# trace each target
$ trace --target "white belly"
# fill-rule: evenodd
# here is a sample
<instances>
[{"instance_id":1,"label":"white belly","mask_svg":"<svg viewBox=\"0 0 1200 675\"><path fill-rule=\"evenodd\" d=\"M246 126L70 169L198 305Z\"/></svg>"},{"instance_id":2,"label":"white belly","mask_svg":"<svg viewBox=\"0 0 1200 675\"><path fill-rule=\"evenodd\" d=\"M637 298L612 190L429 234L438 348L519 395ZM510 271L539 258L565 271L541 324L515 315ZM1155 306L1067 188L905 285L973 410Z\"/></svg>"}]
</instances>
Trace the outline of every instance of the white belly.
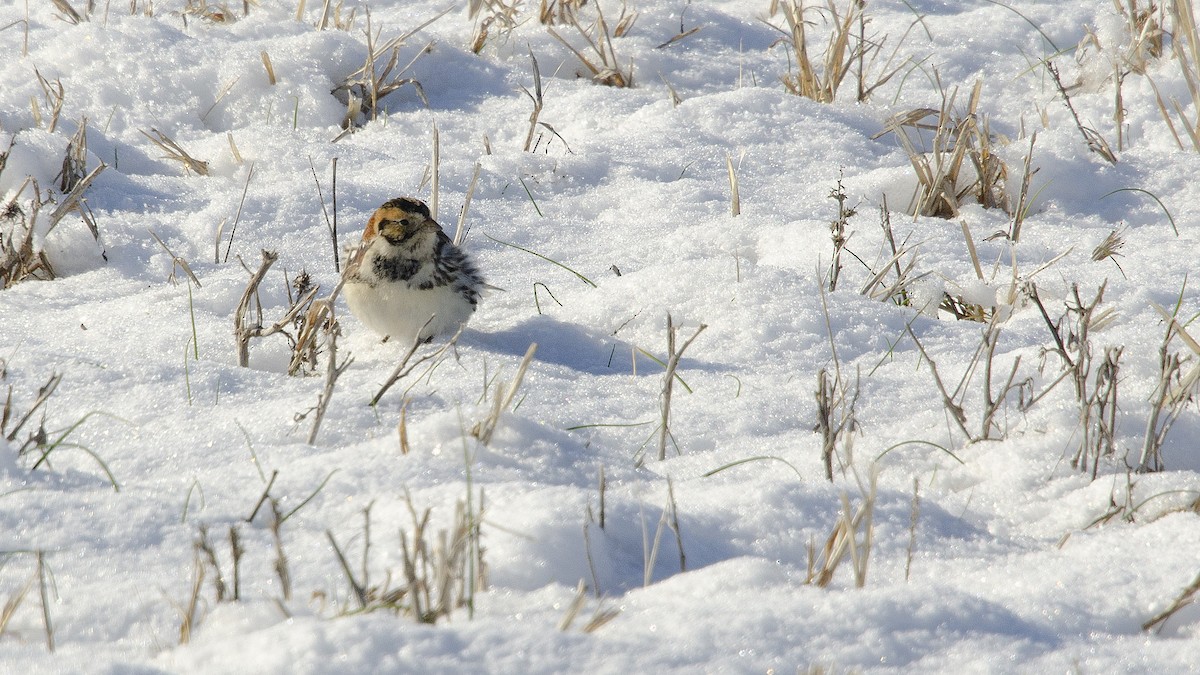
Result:
<instances>
[{"instance_id":1,"label":"white belly","mask_svg":"<svg viewBox=\"0 0 1200 675\"><path fill-rule=\"evenodd\" d=\"M376 332L407 344L418 338L424 340L434 336L453 333L470 318L475 308L448 285L426 290L413 290L401 282L382 282L373 287L367 284L351 282L345 285L343 291L350 309L361 322Z\"/></svg>"}]
</instances>

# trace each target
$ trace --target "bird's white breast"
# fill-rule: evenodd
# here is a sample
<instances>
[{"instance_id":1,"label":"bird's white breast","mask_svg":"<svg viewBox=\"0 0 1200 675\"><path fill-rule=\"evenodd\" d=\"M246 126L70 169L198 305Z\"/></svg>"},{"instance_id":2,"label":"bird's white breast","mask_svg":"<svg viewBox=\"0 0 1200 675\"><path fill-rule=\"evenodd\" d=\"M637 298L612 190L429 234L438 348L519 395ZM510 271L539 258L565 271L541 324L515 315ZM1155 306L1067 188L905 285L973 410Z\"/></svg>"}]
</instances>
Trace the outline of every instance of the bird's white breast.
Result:
<instances>
[{"instance_id":1,"label":"bird's white breast","mask_svg":"<svg viewBox=\"0 0 1200 675\"><path fill-rule=\"evenodd\" d=\"M450 286L443 286L425 290L411 288L404 282L381 281L373 285L359 281L349 281L342 290L352 311L366 326L379 333L404 342L410 342L420 334L420 339L454 332L469 319L474 307ZM432 322L425 326L432 316Z\"/></svg>"}]
</instances>

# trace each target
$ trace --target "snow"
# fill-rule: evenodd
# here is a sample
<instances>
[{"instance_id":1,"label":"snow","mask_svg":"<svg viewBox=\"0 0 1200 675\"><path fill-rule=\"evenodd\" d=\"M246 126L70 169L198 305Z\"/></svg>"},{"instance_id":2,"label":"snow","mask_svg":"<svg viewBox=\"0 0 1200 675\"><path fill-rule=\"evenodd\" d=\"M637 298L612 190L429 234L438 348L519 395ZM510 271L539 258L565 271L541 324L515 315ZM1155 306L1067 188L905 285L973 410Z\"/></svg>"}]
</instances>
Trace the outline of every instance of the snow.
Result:
<instances>
[{"instance_id":1,"label":"snow","mask_svg":"<svg viewBox=\"0 0 1200 675\"><path fill-rule=\"evenodd\" d=\"M493 33L478 56L469 50L475 22L460 5L408 37L398 56L429 102L408 84L382 100L380 117L338 140L346 107L330 91L367 59L365 2L351 30L317 29L321 5L265 2L212 21L179 2L97 4L89 22L70 24L48 2L0 6L0 141L15 140L0 178L0 197L30 209L30 176L55 199L67 141L87 119L87 169L108 165L85 193L100 241L74 212L34 239L60 277L0 290L0 379L21 416L53 373L63 380L21 433L0 443L0 597L16 608L0 627L0 669L6 672L177 673L910 671L915 672L1188 672L1200 658L1200 609L1189 605L1155 631L1142 630L1197 578L1200 419L1192 402L1165 438L1162 472L1130 473L1139 460L1167 326L1151 302L1192 318L1200 300L1189 277L1200 242L1200 154L1177 145L1154 97L1176 98L1190 120L1197 114L1175 56L1168 53L1124 80L1124 146L1113 123L1113 59L1132 57L1128 24L1109 3L880 1L867 4L868 29L904 67L865 102L854 102L853 73L830 104L793 96L778 82L790 62L766 2L634 3L638 22L612 46L634 69L634 88L600 86L537 19L536 3L519 3L517 28ZM439 139L439 221L452 233L478 163L465 246L493 286L450 356L429 373L419 370L368 406L408 346L380 340L338 303L340 358L354 357L336 385L315 443L306 443L326 371L289 377L290 344L279 334L252 342L249 368L237 367L232 317L263 248L281 255L260 289L267 324L287 310L286 281L305 269L327 294L339 279L323 208L331 213L335 157L340 245L352 244L374 207L395 196L429 199L434 125ZM1038 307L1009 293L1013 277L1034 283L1052 320L1062 315L1074 285L1088 302L1100 286L1116 318L1091 334L1094 357L1121 346L1115 454L1101 458L1096 476L1070 466L1083 431L1070 381L1023 411L1015 390L1000 407L990 439L973 442L952 422L915 336L951 392L969 368L987 326L936 311L943 291L1005 314L994 354L993 393L1013 367L1040 392L1063 368ZM953 220L905 214L917 180L907 155L884 126L894 114L941 106L944 89L962 110L975 83L1015 200L1032 142L1031 200L1018 244L1005 239L1012 217L968 202ZM331 535L361 577L365 510L370 512L370 580L403 578L401 535L413 540L409 501L430 516L427 534L450 528L459 501L478 515L488 587L431 627L395 611L358 612ZM857 510L872 471L878 476L866 580L860 589L847 559L824 588L807 582L811 546L819 553L848 503ZM838 445L833 482L825 480L814 395L819 371L858 383L855 431ZM871 299L857 292L890 256L879 221L885 195L895 238L917 251L911 307ZM678 449L656 458L663 370L669 312L683 342L706 325L680 361L669 423ZM405 34L446 10L445 3L376 0L368 8L380 41ZM231 526L242 540L239 601L217 601L214 570L195 551L204 525L229 583ZM470 434L534 342L537 353L487 447ZM839 179L854 210L838 289L826 290ZM1041 59L1053 57L1080 118L1115 148L1116 165L1090 151ZM279 503L292 595L284 598L268 507L255 508L267 490ZM207 177L187 172L146 137L155 128L209 166ZM533 152L523 152L534 90L531 52L541 71L545 102ZM981 432L984 391L976 370L961 400L971 434ZM206 569L189 641L179 639L196 572ZM35 70L66 93L56 128ZM1118 259L1093 260L1092 251L1115 229L1125 237ZM39 423L60 446L16 456ZM580 615L560 630L581 580L588 587ZM985 279L977 280L960 222L969 227ZM732 216L728 163L737 174L741 214ZM55 650L48 650L42 608L43 579ZM583 626L605 609L616 615L590 633ZM605 17L614 26L621 6L605 0ZM681 27L700 31L660 49ZM813 35L829 34L815 11Z\"/></svg>"}]
</instances>

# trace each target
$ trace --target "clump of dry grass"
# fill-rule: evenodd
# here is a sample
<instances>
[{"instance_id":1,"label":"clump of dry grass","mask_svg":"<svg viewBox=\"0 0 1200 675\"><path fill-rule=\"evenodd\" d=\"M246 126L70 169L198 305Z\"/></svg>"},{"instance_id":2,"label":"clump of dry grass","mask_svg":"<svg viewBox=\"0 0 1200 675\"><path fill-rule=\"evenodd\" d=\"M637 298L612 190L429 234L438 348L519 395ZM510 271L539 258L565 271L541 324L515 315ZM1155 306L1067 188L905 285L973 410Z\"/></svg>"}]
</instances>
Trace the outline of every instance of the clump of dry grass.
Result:
<instances>
[{"instance_id":1,"label":"clump of dry grass","mask_svg":"<svg viewBox=\"0 0 1200 675\"><path fill-rule=\"evenodd\" d=\"M484 445L489 445L499 422L500 415L512 406L525 374L537 348L537 343L531 343L517 370L511 382L507 383L497 382L488 415L471 429L470 433Z\"/></svg>"},{"instance_id":2,"label":"clump of dry grass","mask_svg":"<svg viewBox=\"0 0 1200 675\"><path fill-rule=\"evenodd\" d=\"M35 226L42 207L49 202L49 196L43 197L36 183L28 180L0 211L0 290L27 279L51 280L57 277L45 251L34 247ZM28 213L18 200L25 187L31 185L34 195L28 203Z\"/></svg>"},{"instance_id":3,"label":"clump of dry grass","mask_svg":"<svg viewBox=\"0 0 1200 675\"><path fill-rule=\"evenodd\" d=\"M890 250L885 253L891 256L873 272L871 276L861 289L860 294L878 300L891 302L899 306L912 306L909 290L911 284L930 273L914 274L917 258L914 247L909 246L907 238L897 245L891 222L886 196L884 196L880 208L880 224L886 241ZM887 281L888 274L894 274L894 279Z\"/></svg>"},{"instance_id":4,"label":"clump of dry grass","mask_svg":"<svg viewBox=\"0 0 1200 675\"><path fill-rule=\"evenodd\" d=\"M968 100L965 112L957 115L954 110L957 88L944 96L940 109L922 108L894 115L877 138L892 131L908 155L919 183L907 210L913 215L947 218L958 217L960 205L970 199L988 208L999 208L1008 213L1015 212L1008 196L1009 170L996 152L994 136L986 119L978 110L982 81L977 81ZM918 145L913 136L919 140L923 131L933 131L928 148ZM1025 176L1031 175L1028 167Z\"/></svg>"},{"instance_id":5,"label":"clump of dry grass","mask_svg":"<svg viewBox=\"0 0 1200 675\"><path fill-rule=\"evenodd\" d=\"M163 158L179 162L187 173L193 172L202 176L207 176L209 172L208 162L196 159L192 156L170 137L156 129L152 128L149 133L142 131L140 132L164 152Z\"/></svg>"},{"instance_id":6,"label":"clump of dry grass","mask_svg":"<svg viewBox=\"0 0 1200 675\"><path fill-rule=\"evenodd\" d=\"M459 500L449 530L441 530L435 535L428 532L431 510L418 511L406 491L406 501L412 521L412 533L400 530L401 572L395 576L390 572L381 580L373 581L370 574L371 523L370 506L363 510L363 547L361 568L356 574L332 532L327 530L326 534L349 586L351 597L338 607L338 614L345 615L383 611L408 615L420 623L434 624L461 607L473 611L474 593L487 588L487 575L483 548L480 543L479 525L482 519L482 493L478 513Z\"/></svg>"},{"instance_id":7,"label":"clump of dry grass","mask_svg":"<svg viewBox=\"0 0 1200 675\"><path fill-rule=\"evenodd\" d=\"M622 11L615 26L611 30L598 1L594 3L595 19L590 22L580 16L580 9L585 3L571 0L548 3L544 0L539 16L549 33L577 57L580 62L591 74L594 81L613 87L634 87L634 70L632 60L623 66L613 46L613 38L625 36L632 28L637 16L636 12L629 12L627 6L622 3ZM553 28L554 24L566 25L574 29L584 43L583 48L577 48Z\"/></svg>"},{"instance_id":8,"label":"clump of dry grass","mask_svg":"<svg viewBox=\"0 0 1200 675\"><path fill-rule=\"evenodd\" d=\"M224 3L210 3L206 0L187 0L185 6L181 12L184 17L192 16L215 23L233 23L237 18L233 11ZM248 7L248 1L243 7Z\"/></svg>"},{"instance_id":9,"label":"clump of dry grass","mask_svg":"<svg viewBox=\"0 0 1200 675\"><path fill-rule=\"evenodd\" d=\"M1200 356L1200 344L1177 318L1181 302L1170 312L1156 304L1152 305L1168 325L1159 350L1159 377L1150 400L1151 406L1137 467L1138 471L1161 471L1165 465L1162 455L1162 449L1170 429L1182 413L1196 398L1197 385L1200 381L1200 366L1193 364L1185 373L1184 365ZM1191 353L1187 357L1171 350L1171 343L1177 338L1183 342Z\"/></svg>"},{"instance_id":10,"label":"clump of dry grass","mask_svg":"<svg viewBox=\"0 0 1200 675\"><path fill-rule=\"evenodd\" d=\"M1124 347L1107 347L1098 355L1093 344L1093 334L1112 324L1116 314L1114 307L1100 308L1106 287L1104 282L1091 300L1085 300L1075 283L1071 288L1071 294L1065 303L1065 311L1057 321L1052 320L1033 284L1027 284L1025 292L1038 309L1050 332L1054 344L1045 351L1056 354L1064 365L1061 373L1037 395L1030 394L1022 402L1021 408L1025 411L1063 380L1071 380L1079 410L1080 441L1071 463L1072 467L1084 472L1090 472L1094 480L1098 476L1100 459L1116 454L1116 418L1120 361Z\"/></svg>"},{"instance_id":11,"label":"clump of dry grass","mask_svg":"<svg viewBox=\"0 0 1200 675\"><path fill-rule=\"evenodd\" d=\"M574 598L558 625L558 629L564 632L569 630L587 603L587 585L581 580L577 586ZM580 630L584 633L593 633L619 615L621 610L617 608L605 608L602 600L597 605L590 619Z\"/></svg>"},{"instance_id":12,"label":"clump of dry grass","mask_svg":"<svg viewBox=\"0 0 1200 675\"><path fill-rule=\"evenodd\" d=\"M835 573L847 556L850 560L856 587L865 587L874 532L873 521L876 496L877 471L873 468L870 475L868 485L862 489L862 498L857 507L852 507L849 496L844 492L841 496L842 508L826 541L819 553L814 545L810 544L809 550L806 582L824 588L831 583Z\"/></svg>"},{"instance_id":13,"label":"clump of dry grass","mask_svg":"<svg viewBox=\"0 0 1200 675\"><path fill-rule=\"evenodd\" d=\"M35 97L31 97L30 102L35 125L39 127L45 122L47 131L52 134L57 126L65 98L65 91L60 79L56 78L53 82L47 80L35 67L35 75L42 90L49 119L45 119L44 115Z\"/></svg>"},{"instance_id":14,"label":"clump of dry grass","mask_svg":"<svg viewBox=\"0 0 1200 675\"><path fill-rule=\"evenodd\" d=\"M471 38L470 48L473 53L478 54L483 50L489 40L497 36L505 41L511 34L521 23L518 19L518 11L521 4L520 0L511 0L507 3L503 0L470 0L468 7L468 18L477 22Z\"/></svg>"},{"instance_id":15,"label":"clump of dry grass","mask_svg":"<svg viewBox=\"0 0 1200 675\"><path fill-rule=\"evenodd\" d=\"M1114 85L1114 121L1117 128L1118 150L1124 147L1125 108L1123 90L1124 81L1131 73L1145 77L1153 92L1161 116L1180 149L1189 147L1200 152L1200 119L1193 119L1187 112L1188 106L1173 97L1165 99L1151 72L1153 64L1168 55L1172 57L1188 90L1193 110L1200 101L1200 36L1191 0L1157 3L1152 0L1144 5L1135 0L1114 3L1126 22L1127 44L1104 45L1098 36L1090 30L1080 44L1079 58L1087 58L1089 47L1107 56L1113 73L1111 80ZM1086 138L1089 130L1083 130ZM1189 142L1185 146L1184 135Z\"/></svg>"},{"instance_id":16,"label":"clump of dry grass","mask_svg":"<svg viewBox=\"0 0 1200 675\"><path fill-rule=\"evenodd\" d=\"M269 326L264 326L263 309L259 294L259 287L273 264L277 261L279 256L277 252L263 250L261 264L257 271L252 273L235 312L234 321L234 330L237 352L238 363L240 367L249 367L249 345L251 339L265 337L279 333L284 333L294 347L294 351L299 352L306 348L305 343L298 343L288 331L289 327L293 327L298 317L311 306L319 290L319 286L307 287L303 294L298 294L292 298L290 306L285 312L283 317ZM254 308L253 319L248 318L252 303ZM298 365L288 370L293 374L299 370Z\"/></svg>"},{"instance_id":17,"label":"clump of dry grass","mask_svg":"<svg viewBox=\"0 0 1200 675\"><path fill-rule=\"evenodd\" d=\"M874 76L869 74L881 56L886 37L868 36L865 29L869 22L865 14L866 0L847 0L843 9L832 0L827 0L822 7L806 7L803 0L789 0L780 7L773 2L771 14L782 8L787 27L775 27L784 34L775 44L789 47L789 72L781 77L784 86L791 93L824 103L833 102L846 78L852 74L857 76L857 101L865 101L874 91L892 78L901 67L892 65L899 49L893 51ZM829 40L822 55L815 54L809 27L816 23L805 17L806 13L817 14L830 29Z\"/></svg>"},{"instance_id":18,"label":"clump of dry grass","mask_svg":"<svg viewBox=\"0 0 1200 675\"><path fill-rule=\"evenodd\" d=\"M330 92L348 107L341 127L346 130L338 138L378 118L380 110L380 102L386 97L405 86L412 86L423 103L428 107L428 100L419 81L405 75L418 59L432 49L432 42L424 46L406 64L399 68L400 51L414 34L442 16L438 15L405 34L379 42L380 33L372 28L370 11L366 11L365 35L367 52L363 65L348 75Z\"/></svg>"}]
</instances>

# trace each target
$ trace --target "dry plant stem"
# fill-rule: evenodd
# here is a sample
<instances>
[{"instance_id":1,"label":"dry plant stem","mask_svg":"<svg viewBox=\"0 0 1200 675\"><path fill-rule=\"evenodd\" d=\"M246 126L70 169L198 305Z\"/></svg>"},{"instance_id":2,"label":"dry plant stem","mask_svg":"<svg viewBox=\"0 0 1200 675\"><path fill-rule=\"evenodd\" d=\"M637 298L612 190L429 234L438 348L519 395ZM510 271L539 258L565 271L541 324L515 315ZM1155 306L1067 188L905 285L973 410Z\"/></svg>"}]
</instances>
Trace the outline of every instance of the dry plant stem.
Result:
<instances>
[{"instance_id":1,"label":"dry plant stem","mask_svg":"<svg viewBox=\"0 0 1200 675\"><path fill-rule=\"evenodd\" d=\"M1022 226L1029 207L1027 202L1032 174L1035 173L1031 169L1033 151L1037 138L1037 134L1035 131L1030 138L1030 148L1025 159L1020 190L1017 202L1013 211L1013 221L1010 231L1010 238L1014 243L1019 242Z\"/></svg>"},{"instance_id":2,"label":"dry plant stem","mask_svg":"<svg viewBox=\"0 0 1200 675\"><path fill-rule=\"evenodd\" d=\"M337 157L332 158L332 182L333 214L332 221L326 207L320 182L310 156L310 169L312 173L320 201L324 218L331 237L336 272L341 273L340 254L338 242L337 219Z\"/></svg>"},{"instance_id":3,"label":"dry plant stem","mask_svg":"<svg viewBox=\"0 0 1200 675\"><path fill-rule=\"evenodd\" d=\"M189 644L193 630L200 624L200 597L206 574L204 565L197 550L193 560L193 573L188 602L186 607L175 605L181 616L181 620L179 632L179 644Z\"/></svg>"},{"instance_id":4,"label":"dry plant stem","mask_svg":"<svg viewBox=\"0 0 1200 675\"><path fill-rule=\"evenodd\" d=\"M543 106L543 90L539 66L531 48L529 52L531 58L534 81L534 92L532 93L522 85L520 89L532 100L533 108L529 118L529 127L522 151L529 152L532 145L536 128Z\"/></svg>"},{"instance_id":5,"label":"dry plant stem","mask_svg":"<svg viewBox=\"0 0 1200 675\"><path fill-rule=\"evenodd\" d=\"M358 603L359 609L364 609L367 605L367 597L366 590L356 579L340 547L331 531L327 529L326 532L327 537L332 547Z\"/></svg>"},{"instance_id":6,"label":"dry plant stem","mask_svg":"<svg viewBox=\"0 0 1200 675\"><path fill-rule=\"evenodd\" d=\"M731 214L734 218L740 215L740 195L737 176L735 170L731 157L727 154L726 156L728 176L730 185L731 195Z\"/></svg>"},{"instance_id":7,"label":"dry plant stem","mask_svg":"<svg viewBox=\"0 0 1200 675\"><path fill-rule=\"evenodd\" d=\"M44 551L38 550L36 554L37 560L37 576L39 580L39 592L41 603L43 625L45 632L47 648L52 654L55 650L54 632L50 614L49 596L44 559Z\"/></svg>"},{"instance_id":8,"label":"dry plant stem","mask_svg":"<svg viewBox=\"0 0 1200 675\"><path fill-rule=\"evenodd\" d=\"M261 266L251 277L235 312L234 323L234 331L237 348L238 363L240 367L249 367L249 342L251 338L264 337L284 331L304 308L309 305L318 290L316 286L287 311L284 317L269 327L263 327L261 306L257 307L255 325L248 325L246 319L251 303L257 296L258 288L270 268L278 259L278 253L263 250Z\"/></svg>"},{"instance_id":9,"label":"dry plant stem","mask_svg":"<svg viewBox=\"0 0 1200 675\"><path fill-rule=\"evenodd\" d=\"M683 354L696 338L707 328L707 324L701 324L693 335L676 351L676 343L677 329L674 325L670 312L667 316L668 358L662 391L661 414L658 447L658 461L665 461L667 442L670 435L669 420L675 372Z\"/></svg>"},{"instance_id":10,"label":"dry plant stem","mask_svg":"<svg viewBox=\"0 0 1200 675\"><path fill-rule=\"evenodd\" d=\"M257 292L258 287L271 267L278 259L278 253L264 250L262 252L262 262L259 269L251 278L243 294L235 313L234 324L234 330L237 346L238 366L243 367L248 367L249 357L249 339L255 335L256 329L245 325L245 313L249 311L251 302Z\"/></svg>"},{"instance_id":11,"label":"dry plant stem","mask_svg":"<svg viewBox=\"0 0 1200 675\"><path fill-rule=\"evenodd\" d=\"M1076 111L1062 82L1056 66L1050 61L1046 61L1046 66L1076 124L1088 148L1112 164L1117 164L1117 158L1101 135L1093 129L1084 126Z\"/></svg>"},{"instance_id":12,"label":"dry plant stem","mask_svg":"<svg viewBox=\"0 0 1200 675\"><path fill-rule=\"evenodd\" d=\"M984 379L983 383L984 397L984 407L981 426L980 440L992 438L992 432L1002 433L999 427L995 422L995 416L1001 409L1009 393L1013 390L1015 377L1020 363L1020 354L1015 358L1008 376L998 395L992 395L992 382L994 355L1000 332L999 322L994 315L990 324L984 332L983 339L980 349L977 353L977 359L981 351L984 364Z\"/></svg>"},{"instance_id":13,"label":"dry plant stem","mask_svg":"<svg viewBox=\"0 0 1200 675\"><path fill-rule=\"evenodd\" d=\"M407 409L411 399L405 398L401 405L399 420L397 427L399 447L402 455L408 455L411 451L408 439L407 424Z\"/></svg>"},{"instance_id":14,"label":"dry plant stem","mask_svg":"<svg viewBox=\"0 0 1200 675\"><path fill-rule=\"evenodd\" d=\"M669 511L670 519L668 524L675 536L676 541L679 554L680 572L687 572L686 557L678 515L678 508L674 493L673 482L669 475L667 478Z\"/></svg>"},{"instance_id":15,"label":"dry plant stem","mask_svg":"<svg viewBox=\"0 0 1200 675\"><path fill-rule=\"evenodd\" d=\"M338 366L337 361L337 338L340 333L340 327L335 319L327 330L326 353L327 364L325 384L323 391L319 398L313 425L307 440L308 444L314 444L326 411L333 394L334 387L337 380L354 361L352 356L347 358Z\"/></svg>"},{"instance_id":16,"label":"dry plant stem","mask_svg":"<svg viewBox=\"0 0 1200 675\"><path fill-rule=\"evenodd\" d=\"M6 633L8 625L23 601L31 589L34 582L38 577L36 570L26 581L24 585L18 591L11 595L0 610L0 638Z\"/></svg>"},{"instance_id":17,"label":"dry plant stem","mask_svg":"<svg viewBox=\"0 0 1200 675\"><path fill-rule=\"evenodd\" d=\"M1176 613L1191 604L1195 601L1195 596L1200 590L1200 574L1185 588L1181 592L1170 607L1144 623L1142 627L1144 631L1148 631L1159 629Z\"/></svg>"},{"instance_id":18,"label":"dry plant stem","mask_svg":"<svg viewBox=\"0 0 1200 675\"><path fill-rule=\"evenodd\" d=\"M592 553L591 541L589 532L590 526L590 512L589 519L584 523L583 532L585 550L585 554L596 595L599 599L601 595L601 591Z\"/></svg>"},{"instance_id":19,"label":"dry plant stem","mask_svg":"<svg viewBox=\"0 0 1200 675\"><path fill-rule=\"evenodd\" d=\"M568 630L580 611L586 603L586 596L587 586L581 578L576 588L575 595L566 612L558 625L558 630L564 632Z\"/></svg>"},{"instance_id":20,"label":"dry plant stem","mask_svg":"<svg viewBox=\"0 0 1200 675\"><path fill-rule=\"evenodd\" d=\"M440 136L437 124L435 121L432 125L432 148L431 171L432 175L431 184L431 196L429 206L432 218L438 221L439 209L440 181Z\"/></svg>"},{"instance_id":21,"label":"dry plant stem","mask_svg":"<svg viewBox=\"0 0 1200 675\"><path fill-rule=\"evenodd\" d=\"M472 178L467 190L452 241L457 246L461 246L465 240L469 229L465 225L474 191L476 188L481 169L481 164L476 162L474 169Z\"/></svg>"},{"instance_id":22,"label":"dry plant stem","mask_svg":"<svg viewBox=\"0 0 1200 675\"><path fill-rule=\"evenodd\" d=\"M282 529L282 517L276 500L272 499L270 502L272 511L271 530L275 548L276 558L274 565L274 569L279 580L282 591L282 597L284 601L291 601L291 578L287 558L283 549L281 527Z\"/></svg>"},{"instance_id":23,"label":"dry plant stem","mask_svg":"<svg viewBox=\"0 0 1200 675\"><path fill-rule=\"evenodd\" d=\"M231 525L229 529L229 537L232 562L233 594L233 601L240 601L240 567L241 559L244 554L244 548L241 543L240 537L235 525Z\"/></svg>"},{"instance_id":24,"label":"dry plant stem","mask_svg":"<svg viewBox=\"0 0 1200 675\"><path fill-rule=\"evenodd\" d=\"M842 178L839 177L836 188L831 191L829 197L838 203L838 211L837 216L830 224L831 237L834 250L830 266L829 282L829 290L834 292L842 269L841 258L842 252L845 248L849 238L846 234L846 229L848 225L848 219L854 215L854 209L846 206L848 198L844 188Z\"/></svg>"},{"instance_id":25,"label":"dry plant stem","mask_svg":"<svg viewBox=\"0 0 1200 675\"><path fill-rule=\"evenodd\" d=\"M253 522L253 521L263 504L268 502L270 499L270 490L278 476L279 470L273 470L272 474L260 498L249 516L244 521L248 523Z\"/></svg>"},{"instance_id":26,"label":"dry plant stem","mask_svg":"<svg viewBox=\"0 0 1200 675\"><path fill-rule=\"evenodd\" d=\"M960 223L964 237L965 242L978 279L982 281L984 278L976 249L969 226L965 220L960 220Z\"/></svg>"},{"instance_id":27,"label":"dry plant stem","mask_svg":"<svg viewBox=\"0 0 1200 675\"><path fill-rule=\"evenodd\" d=\"M605 466L601 465L599 471L598 487L599 497L599 520L598 522L600 529L605 530L606 512L606 490L607 482L604 467Z\"/></svg>"},{"instance_id":28,"label":"dry plant stem","mask_svg":"<svg viewBox=\"0 0 1200 675\"><path fill-rule=\"evenodd\" d=\"M215 572L214 586L217 602L223 602L227 600L228 591L215 550L208 536L207 526L202 524L199 528L199 537L193 544L198 555L203 555L207 563Z\"/></svg>"},{"instance_id":29,"label":"dry plant stem","mask_svg":"<svg viewBox=\"0 0 1200 675\"><path fill-rule=\"evenodd\" d=\"M151 128L150 133L144 131L140 132L166 153L164 158L179 161L184 168L185 172L194 172L202 176L207 176L209 171L207 162L195 159L172 139L154 128Z\"/></svg>"},{"instance_id":30,"label":"dry plant stem","mask_svg":"<svg viewBox=\"0 0 1200 675\"><path fill-rule=\"evenodd\" d=\"M147 230L156 241L173 260L172 276L168 279L174 282L174 268L178 267L182 269L188 277L198 288L202 286L195 274L191 271L190 266L184 258L177 256L153 230Z\"/></svg>"},{"instance_id":31,"label":"dry plant stem","mask_svg":"<svg viewBox=\"0 0 1200 675\"><path fill-rule=\"evenodd\" d=\"M53 374L40 389L34 402L26 412L8 432L5 438L8 442L13 442L20 431L39 408L44 405L62 380L62 374ZM6 402L3 408L3 416L0 420L0 433L3 433L11 413L12 388L10 384Z\"/></svg>"},{"instance_id":32,"label":"dry plant stem","mask_svg":"<svg viewBox=\"0 0 1200 675\"><path fill-rule=\"evenodd\" d=\"M95 227L94 223L88 222L88 217L81 208L83 193L103 170L107 168L107 164L101 163L84 177L76 182L69 193L62 198L62 200L49 217L50 224L47 233L54 228L64 216L74 210L78 210L88 224L94 238L98 239L98 232Z\"/></svg>"},{"instance_id":33,"label":"dry plant stem","mask_svg":"<svg viewBox=\"0 0 1200 675\"><path fill-rule=\"evenodd\" d=\"M230 232L230 239L227 245L224 260L227 263L236 233L236 229L242 212L248 191L248 187L254 174L254 166L252 162L248 170L237 212Z\"/></svg>"},{"instance_id":34,"label":"dry plant stem","mask_svg":"<svg viewBox=\"0 0 1200 675\"><path fill-rule=\"evenodd\" d=\"M537 348L537 343L531 343L524 356L513 379L503 394L499 394L501 385L497 383L497 395L493 397L493 405L489 415L472 432L484 446L489 445L499 421L500 414L511 406Z\"/></svg>"},{"instance_id":35,"label":"dry plant stem","mask_svg":"<svg viewBox=\"0 0 1200 675\"><path fill-rule=\"evenodd\" d=\"M839 368L833 379L829 377L826 370L823 368L817 373L818 383L816 394L817 408L817 430L822 436L822 459L827 480L833 482L833 461L838 443L845 438L845 432L854 430L857 424L855 420L855 408L859 390L857 380L852 395L841 377Z\"/></svg>"},{"instance_id":36,"label":"dry plant stem","mask_svg":"<svg viewBox=\"0 0 1200 675\"><path fill-rule=\"evenodd\" d=\"M434 352L425 355L409 365L409 362L423 342L416 338L410 348L384 384L372 399L370 403L372 407L376 406L386 392L400 380L413 372L420 364L440 357L453 348L462 332L462 327L452 338ZM432 315L423 326L422 331L433 319Z\"/></svg>"},{"instance_id":37,"label":"dry plant stem","mask_svg":"<svg viewBox=\"0 0 1200 675\"><path fill-rule=\"evenodd\" d=\"M920 341L912 330L911 325L906 325L906 330L918 349L922 357L929 365L939 392L942 398L944 407L964 435L969 439L973 437L966 427L966 416L961 406L956 403L947 391L938 373L936 365L924 349Z\"/></svg>"}]
</instances>

